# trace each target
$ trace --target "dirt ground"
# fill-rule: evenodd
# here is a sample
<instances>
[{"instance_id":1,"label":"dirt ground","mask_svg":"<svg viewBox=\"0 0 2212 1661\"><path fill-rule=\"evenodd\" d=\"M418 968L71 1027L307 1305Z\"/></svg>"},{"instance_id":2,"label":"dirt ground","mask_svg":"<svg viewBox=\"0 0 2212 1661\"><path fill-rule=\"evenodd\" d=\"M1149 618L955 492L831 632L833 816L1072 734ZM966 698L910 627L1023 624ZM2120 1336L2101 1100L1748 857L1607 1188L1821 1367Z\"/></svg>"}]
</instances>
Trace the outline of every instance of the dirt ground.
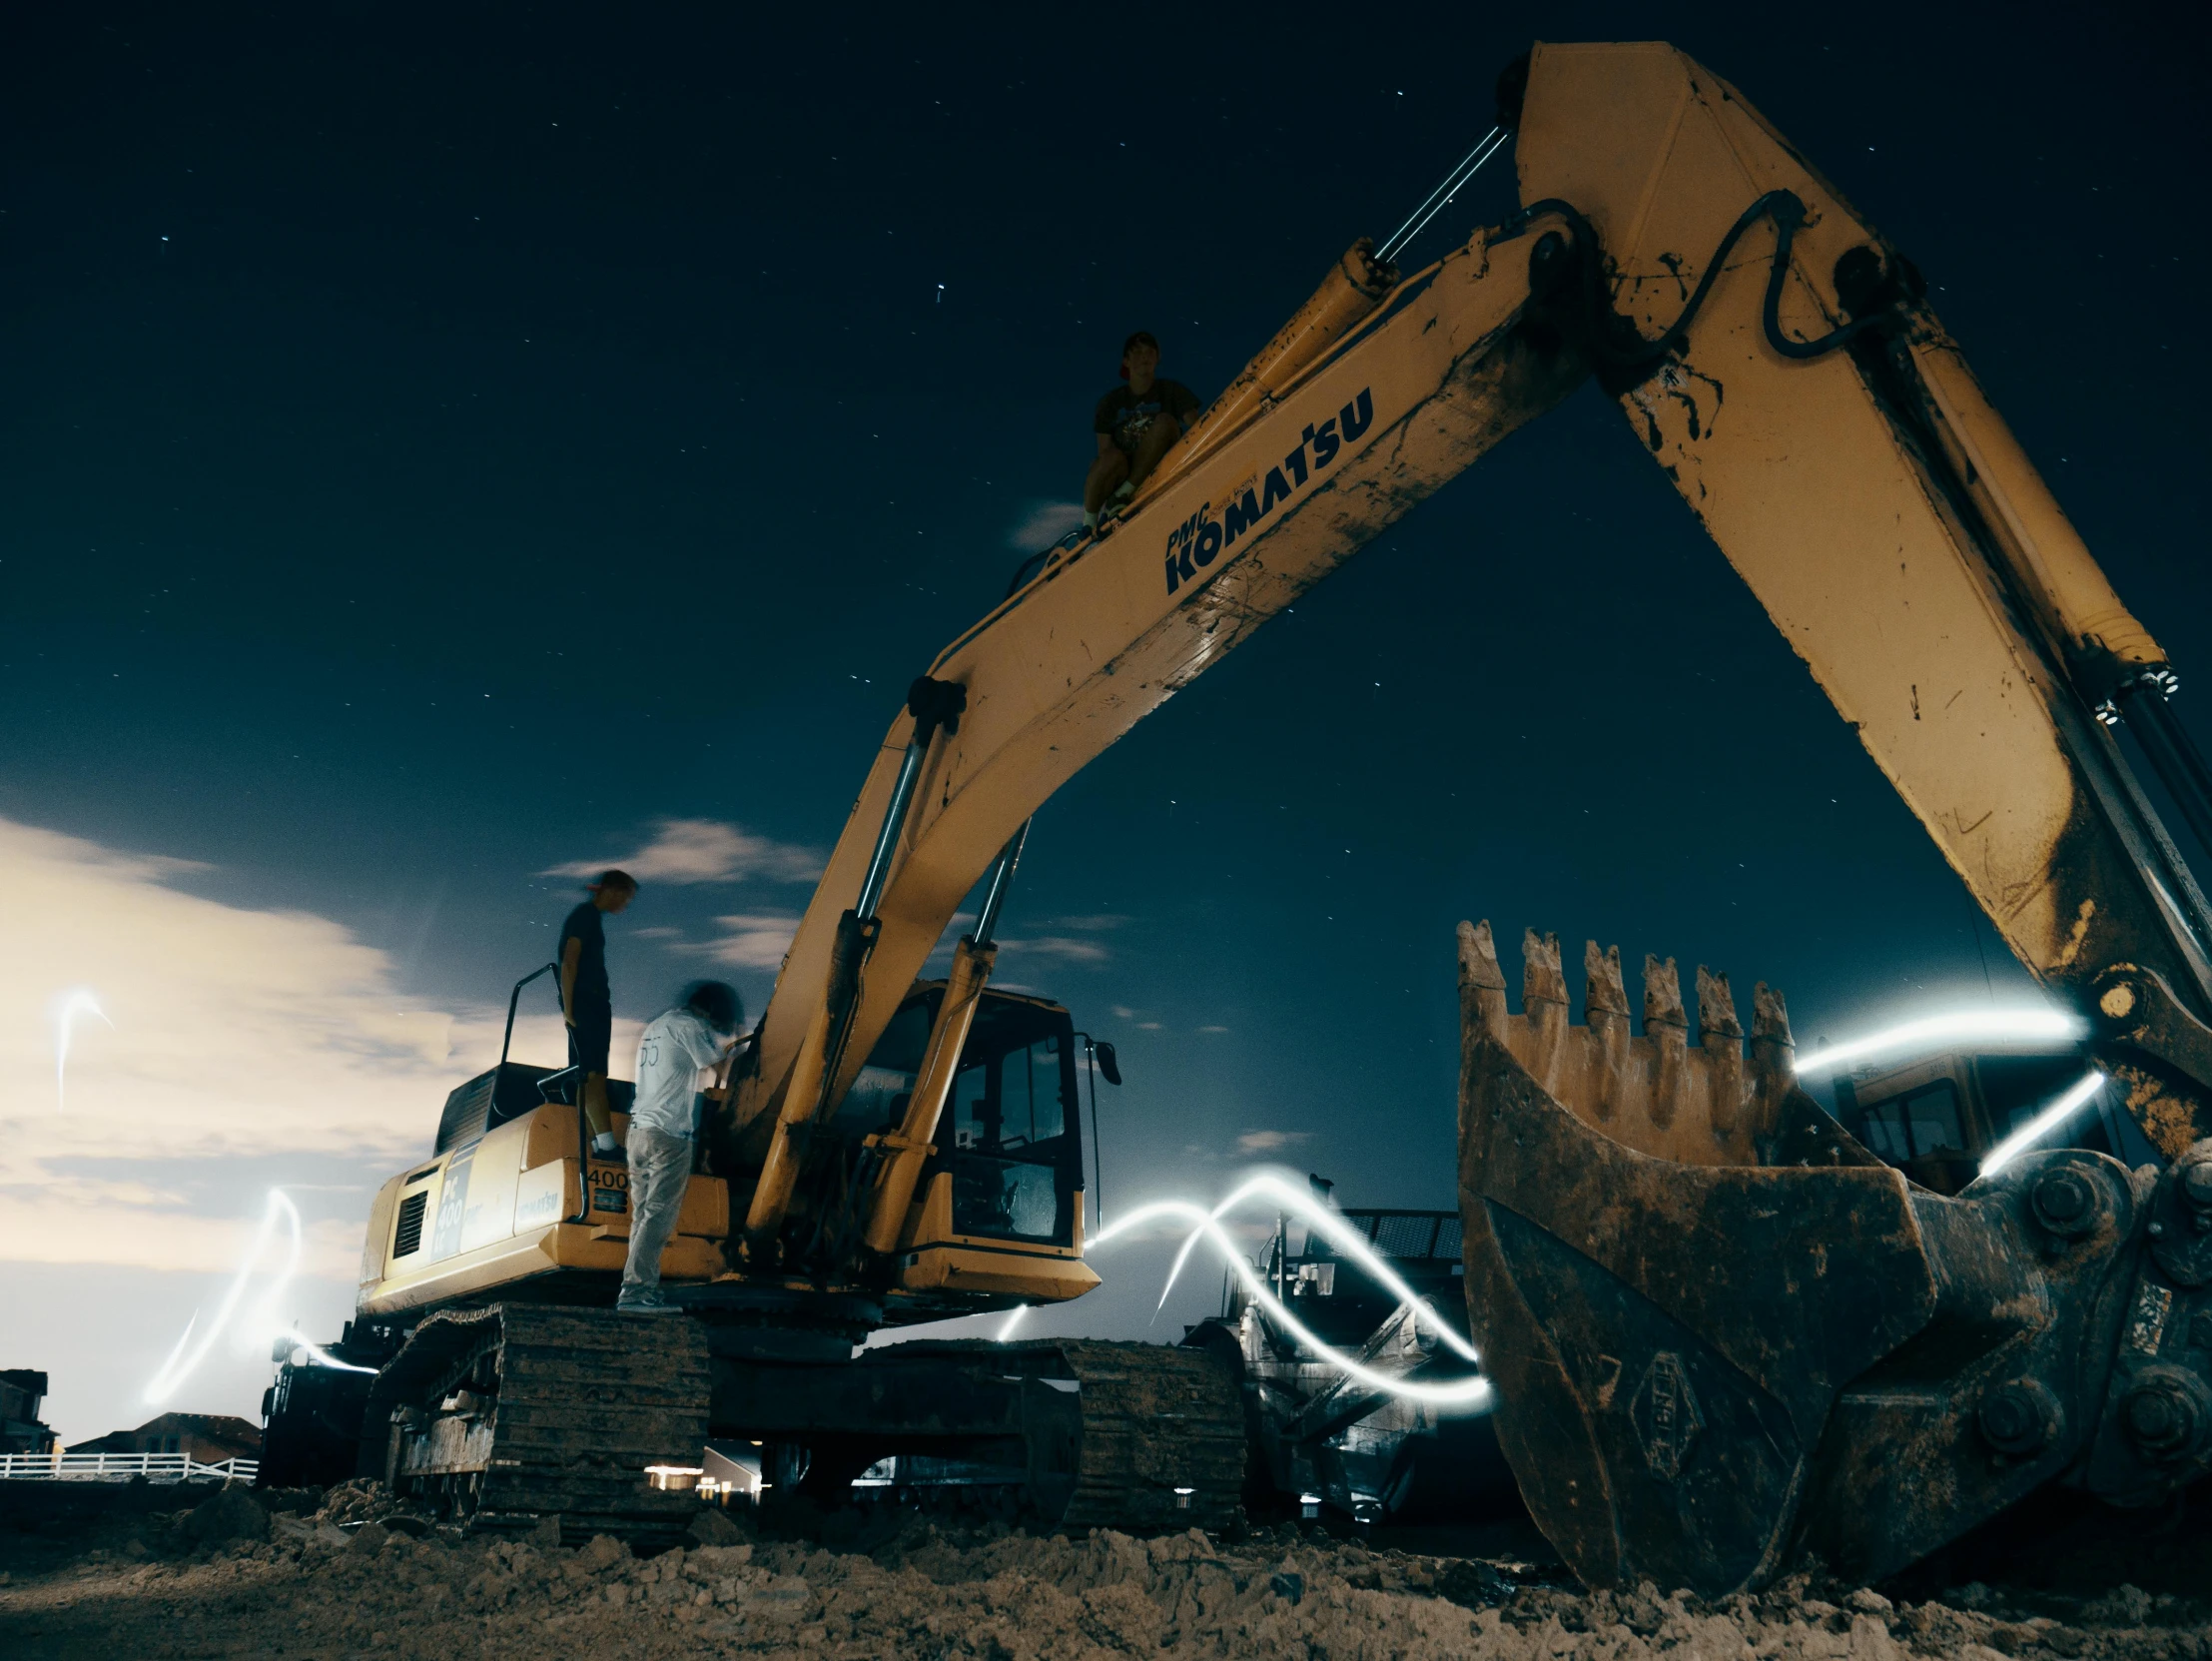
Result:
<instances>
[{"instance_id":1,"label":"dirt ground","mask_svg":"<svg viewBox=\"0 0 2212 1661\"><path fill-rule=\"evenodd\" d=\"M1351 1660L1467 1656L1493 1661L1640 1661L1676 1649L1680 1661L2212 1661L2212 1531L2068 1510L2024 1518L1879 1591L1798 1576L1765 1595L1710 1608L1685 1595L1580 1593L1554 1564L1345 1540L1287 1523L1230 1542L1191 1532L1144 1540L1105 1530L1077 1539L886 1518L780 1537L714 1512L686 1546L641 1560L616 1542L447 1540L351 1485L327 1495L212 1491L190 1512L160 1509L186 1496L170 1488L33 1519L20 1497L0 1496L0 1657L137 1661L143 1657L671 1657L714 1656L1078 1658L1141 1654ZM1934 1585L1964 1567L1994 1577Z\"/></svg>"}]
</instances>

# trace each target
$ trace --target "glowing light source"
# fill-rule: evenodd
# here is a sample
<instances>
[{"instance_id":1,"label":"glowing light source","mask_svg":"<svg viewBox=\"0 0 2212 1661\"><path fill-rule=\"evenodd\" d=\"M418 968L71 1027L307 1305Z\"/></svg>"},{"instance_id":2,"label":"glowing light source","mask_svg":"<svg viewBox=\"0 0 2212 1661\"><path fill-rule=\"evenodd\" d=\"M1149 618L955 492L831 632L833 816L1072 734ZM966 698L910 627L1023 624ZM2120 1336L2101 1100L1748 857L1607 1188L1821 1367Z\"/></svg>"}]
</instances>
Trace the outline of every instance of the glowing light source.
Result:
<instances>
[{"instance_id":1,"label":"glowing light source","mask_svg":"<svg viewBox=\"0 0 2212 1661\"><path fill-rule=\"evenodd\" d=\"M301 1218L295 1205L282 1190L272 1190L260 1229L211 1325L189 1351L199 1312L195 1310L178 1342L144 1393L146 1401L157 1404L168 1400L199 1365L233 1321L281 1220L289 1224L289 1252L281 1270L270 1283L240 1333L248 1343L267 1343L278 1335L289 1338L317 1364L361 1373L376 1370L340 1361L275 1315L278 1299L298 1269L303 1244Z\"/></svg>"},{"instance_id":2,"label":"glowing light source","mask_svg":"<svg viewBox=\"0 0 2212 1661\"><path fill-rule=\"evenodd\" d=\"M996 1341L1005 1342L1011 1338L1019 1324L1030 1311L1031 1305L1017 1305L1009 1314L996 1336Z\"/></svg>"},{"instance_id":3,"label":"glowing light source","mask_svg":"<svg viewBox=\"0 0 2212 1661\"><path fill-rule=\"evenodd\" d=\"M1158 1219L1175 1218L1191 1223L1194 1234L1212 1245L1255 1302L1310 1352L1355 1381L1392 1396L1439 1405L1478 1406L1490 1401L1490 1381L1478 1376L1444 1384L1423 1384L1378 1372L1321 1339L1272 1293L1212 1213L1189 1201L1169 1200L1149 1204L1124 1215L1094 1239L1094 1246L1103 1246L1115 1236ZM1323 1212L1342 1239L1327 1226L1320 1229L1366 1268L1406 1302L1420 1301L1349 1226ZM1262 1177L1247 1184L1230 1201L1258 1192L1293 1197L1302 1213L1321 1210L1312 1201L1276 1179ZM1477 1358L1471 1345L1439 1321L1445 1336L1469 1359Z\"/></svg>"},{"instance_id":4,"label":"glowing light source","mask_svg":"<svg viewBox=\"0 0 2212 1661\"><path fill-rule=\"evenodd\" d=\"M75 989L58 996L52 1010L55 1029L57 1112L64 1110L66 1066L76 1020L81 1015L92 1015L113 1028L113 1022L106 1016L89 990Z\"/></svg>"},{"instance_id":5,"label":"glowing light source","mask_svg":"<svg viewBox=\"0 0 2212 1661\"><path fill-rule=\"evenodd\" d=\"M1979 1176L1991 1176L2041 1139L2052 1132L2092 1100L2107 1081L2107 1074L2092 1069L2086 1076L1991 1149L1979 1167Z\"/></svg>"},{"instance_id":6,"label":"glowing light source","mask_svg":"<svg viewBox=\"0 0 2212 1661\"><path fill-rule=\"evenodd\" d=\"M2085 1022L2071 1014L2046 1008L2014 1008L1956 1012L1906 1022L1863 1038L1820 1049L1797 1058L1796 1072L1801 1076L1834 1071L1848 1063L1892 1052L1971 1045L1995 1041L2073 1042L2087 1035Z\"/></svg>"}]
</instances>

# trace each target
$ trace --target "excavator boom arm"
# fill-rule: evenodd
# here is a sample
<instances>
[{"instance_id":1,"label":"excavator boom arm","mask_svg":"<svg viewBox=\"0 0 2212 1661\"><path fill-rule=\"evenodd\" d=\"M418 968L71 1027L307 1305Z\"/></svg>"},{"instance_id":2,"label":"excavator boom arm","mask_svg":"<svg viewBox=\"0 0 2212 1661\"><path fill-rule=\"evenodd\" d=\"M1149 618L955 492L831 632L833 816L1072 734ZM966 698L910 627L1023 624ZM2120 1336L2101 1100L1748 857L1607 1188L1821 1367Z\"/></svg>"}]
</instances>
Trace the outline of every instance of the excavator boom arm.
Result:
<instances>
[{"instance_id":1,"label":"excavator boom arm","mask_svg":"<svg viewBox=\"0 0 2212 1661\"><path fill-rule=\"evenodd\" d=\"M1525 198L1572 203L1602 254L1603 298L1620 321L1592 355L1630 423L2029 972L2074 1009L2093 1013L2117 971L2201 1021L2212 1012L2212 932L2203 898L2133 777L2108 725L2116 691L2163 680L2164 654L2119 599L1926 305L1915 271L1726 83L1669 45L1639 44L1540 45L1531 53L1517 154ZM2130 1078L2131 1106L2169 1158L2211 1130L2172 1069Z\"/></svg>"},{"instance_id":2,"label":"excavator boom arm","mask_svg":"<svg viewBox=\"0 0 2212 1661\"><path fill-rule=\"evenodd\" d=\"M1585 379L1583 362L1559 331L1531 314L1527 251L1555 222L1547 219L1479 238L1389 296L1358 332L1344 326L1340 271L1316 298L1320 361L1282 368L1282 338L1254 366L1282 383L1266 396L1252 393L1250 373L1218 404L1112 532L1059 558L941 653L928 673L967 690L957 729L929 743L874 914L881 924L828 1101L836 1102L994 853L1069 777L1395 520ZM911 713L893 722L791 947L761 1028L756 1061L735 1109L734 1130L748 1152L758 1150L805 1046L809 1025L828 996L839 920L859 895L916 726Z\"/></svg>"},{"instance_id":3,"label":"excavator boom arm","mask_svg":"<svg viewBox=\"0 0 2212 1661\"><path fill-rule=\"evenodd\" d=\"M2022 962L2077 1009L2110 1008L2118 974L2148 1066L2129 1074L2131 1108L2169 1155L2203 1135L2202 1081L2212 1060L2212 933L2205 904L2102 721L2128 690L2169 684L2162 653L2118 599L1929 311L1914 273L1728 85L1668 45L1537 46L1517 112L1524 214L1399 286L1358 247L1231 387L1115 527L1045 568L939 655L928 676L965 698L956 722L894 722L789 952L725 1135L734 1167L772 1165L752 1208L755 1235L777 1224L792 1166L774 1135L838 1101L993 854L1067 778L1374 536L1593 371ZM850 912L866 878L874 902L861 951Z\"/></svg>"},{"instance_id":4,"label":"excavator boom arm","mask_svg":"<svg viewBox=\"0 0 2212 1661\"><path fill-rule=\"evenodd\" d=\"M2185 814L2196 806L2201 762L2160 716L2171 675L2156 644L2120 603L1927 310L1916 276L1723 81L1665 45L1538 47L1528 63L1519 155L1526 195L1562 201L1600 261L1583 268L1604 323L1590 357L1636 430L2030 972L2092 1023L2092 1049L2169 1165L2161 1172L2077 1148L2031 1147L2105 1083L2091 1072L1993 1149L1955 1198L1917 1185L1861 1147L1800 1087L1781 994L1757 987L1748 1067L1728 980L1699 968L1695 1047L1674 962L1646 959L1643 1034L1632 1036L1618 952L1587 947L1586 1025L1572 1028L1556 939L1528 937L1518 1018L1486 927L1463 925L1460 1186L1470 1322L1499 1395L1496 1430L1535 1520L1588 1583L1686 1585L1713 1599L1762 1583L1807 1554L1869 1582L1895 1572L2049 1481L2132 1507L2174 1496L2212 1465L2212 1033L2206 1029L2205 905L2104 722L2126 719Z\"/></svg>"}]
</instances>

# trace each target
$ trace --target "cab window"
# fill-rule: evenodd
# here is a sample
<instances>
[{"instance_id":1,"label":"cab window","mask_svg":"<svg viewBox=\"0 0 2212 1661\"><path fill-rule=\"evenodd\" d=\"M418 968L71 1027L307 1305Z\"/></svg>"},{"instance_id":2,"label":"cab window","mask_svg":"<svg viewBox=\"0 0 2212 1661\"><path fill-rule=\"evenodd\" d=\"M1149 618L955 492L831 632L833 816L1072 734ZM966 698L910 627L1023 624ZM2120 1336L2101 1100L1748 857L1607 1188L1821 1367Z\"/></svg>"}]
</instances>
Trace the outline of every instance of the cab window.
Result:
<instances>
[{"instance_id":1,"label":"cab window","mask_svg":"<svg viewBox=\"0 0 2212 1661\"><path fill-rule=\"evenodd\" d=\"M954 1233L1068 1244L1072 1239L1073 1160L1081 1158L1070 1124L1073 1069L1068 1035L1035 1011L1010 1007L977 1022L948 1104L949 1162L953 1176Z\"/></svg>"},{"instance_id":2,"label":"cab window","mask_svg":"<svg viewBox=\"0 0 2212 1661\"><path fill-rule=\"evenodd\" d=\"M1956 1088L1952 1080L1941 1079L1889 1100L1873 1104L1864 1111L1864 1139L1869 1149L1882 1159L1900 1163L1942 1152L1963 1152L1966 1147Z\"/></svg>"},{"instance_id":3,"label":"cab window","mask_svg":"<svg viewBox=\"0 0 2212 1661\"><path fill-rule=\"evenodd\" d=\"M835 1121L841 1133L856 1139L896 1127L905 1117L919 1073L934 1018L936 999L917 996L898 1011L840 1104Z\"/></svg>"}]
</instances>

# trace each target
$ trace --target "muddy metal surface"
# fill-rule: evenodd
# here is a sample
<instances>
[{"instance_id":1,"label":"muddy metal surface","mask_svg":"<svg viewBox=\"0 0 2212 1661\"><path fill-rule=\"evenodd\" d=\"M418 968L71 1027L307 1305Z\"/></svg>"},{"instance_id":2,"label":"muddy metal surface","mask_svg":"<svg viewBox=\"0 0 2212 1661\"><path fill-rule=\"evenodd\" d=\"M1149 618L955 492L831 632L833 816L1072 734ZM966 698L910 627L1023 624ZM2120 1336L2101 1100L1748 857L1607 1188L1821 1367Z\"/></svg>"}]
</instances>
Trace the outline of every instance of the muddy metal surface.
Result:
<instances>
[{"instance_id":1,"label":"muddy metal surface","mask_svg":"<svg viewBox=\"0 0 2212 1661\"><path fill-rule=\"evenodd\" d=\"M275 1512L244 1489L201 1493L193 1511L161 1511L162 1495L61 1519L29 1513L21 1497L0 1495L0 1653L18 1661L49 1657L653 1657L743 1655L1046 1658L1131 1655L1332 1658L1467 1656L1493 1661L1638 1661L1674 1649L1687 1661L2212 1661L2212 1530L2058 1514L2022 1519L2016 1537L1975 1542L1882 1590L1846 1586L1804 1575L1716 1607L1647 1587L1630 1594L1581 1594L1555 1565L1501 1552L1528 1537L1427 1535L1360 1543L1285 1524L1228 1541L1192 1531L1142 1539L1101 1529L1075 1539L902 1520L818 1519L810 1537L782 1537L712 1514L685 1547L642 1560L614 1541L445 1540L363 1490L274 1496ZM1935 1585L1949 1568L2000 1577ZM1497 1556L1451 1555L1472 1542Z\"/></svg>"}]
</instances>

